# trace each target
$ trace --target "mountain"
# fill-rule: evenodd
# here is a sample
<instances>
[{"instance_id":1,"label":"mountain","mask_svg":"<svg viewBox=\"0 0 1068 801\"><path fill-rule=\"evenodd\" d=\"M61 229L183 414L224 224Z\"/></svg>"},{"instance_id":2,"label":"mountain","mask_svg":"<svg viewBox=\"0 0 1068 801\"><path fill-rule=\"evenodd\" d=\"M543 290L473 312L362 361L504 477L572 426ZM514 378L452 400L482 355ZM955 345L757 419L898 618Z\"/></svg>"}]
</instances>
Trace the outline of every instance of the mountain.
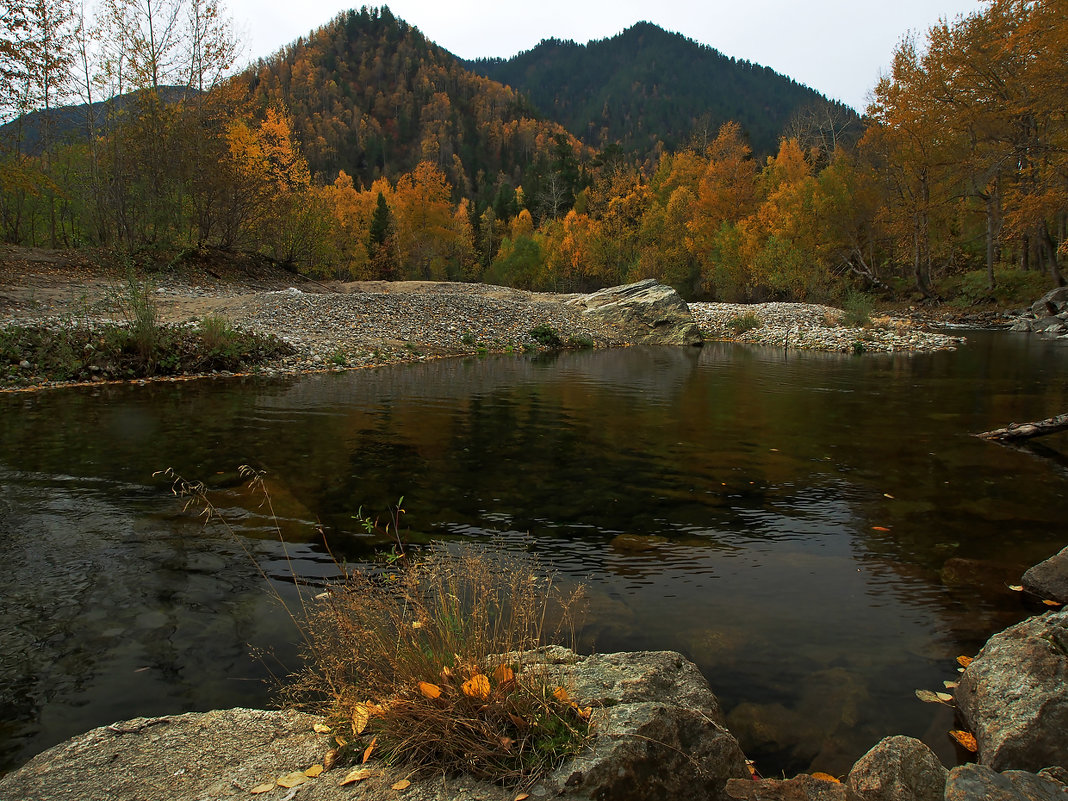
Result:
<instances>
[{"instance_id":1,"label":"mountain","mask_svg":"<svg viewBox=\"0 0 1068 801\"><path fill-rule=\"evenodd\" d=\"M131 110L137 108L142 96L141 92L130 92L90 104L82 104L62 106L46 111L40 110L31 112L0 126L0 144L10 145L17 138L21 154L33 156L40 155L47 130L53 142L61 145L84 143L91 126L98 135L110 129ZM163 103L176 103L194 95L197 90L181 86L161 86L157 91Z\"/></svg>"},{"instance_id":2,"label":"mountain","mask_svg":"<svg viewBox=\"0 0 1068 801\"><path fill-rule=\"evenodd\" d=\"M597 150L616 142L627 152L654 154L660 142L670 151L697 139L714 136L721 124L732 119L742 126L756 155L775 153L780 136L795 114L806 107L827 105L830 101L821 94L765 67L729 57L714 49L647 22L641 22L614 37L582 44L552 38L510 59L484 59L465 63L473 71L509 86L530 98L534 106ZM854 119L857 114L841 104L831 104Z\"/></svg>"},{"instance_id":3,"label":"mountain","mask_svg":"<svg viewBox=\"0 0 1068 801\"><path fill-rule=\"evenodd\" d=\"M393 15L388 8L372 9L351 10L270 58L259 62L241 76L254 103L264 107L276 101L285 104L313 173L330 182L342 169L364 186L382 175L393 179L424 161L432 161L443 170L458 193L489 204L503 184L528 188L561 161L572 161L583 152L582 145L559 124L540 117L521 95L495 81L466 70L454 55L426 39L418 30Z\"/></svg>"}]
</instances>

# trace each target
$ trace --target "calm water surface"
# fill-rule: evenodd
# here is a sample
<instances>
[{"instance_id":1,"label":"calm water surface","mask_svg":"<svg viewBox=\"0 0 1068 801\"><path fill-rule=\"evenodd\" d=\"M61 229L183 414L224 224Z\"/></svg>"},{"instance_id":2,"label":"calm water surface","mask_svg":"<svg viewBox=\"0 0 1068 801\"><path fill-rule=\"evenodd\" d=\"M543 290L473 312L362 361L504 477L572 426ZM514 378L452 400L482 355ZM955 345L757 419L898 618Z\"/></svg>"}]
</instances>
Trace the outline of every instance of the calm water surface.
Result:
<instances>
[{"instance_id":1,"label":"calm water surface","mask_svg":"<svg viewBox=\"0 0 1068 801\"><path fill-rule=\"evenodd\" d=\"M240 463L264 468L295 571L306 577L330 576L334 569L315 530L320 523L337 555L357 561L388 545L365 535L352 517L359 507L379 511L404 495L410 539L502 537L508 547L532 548L589 590L593 602L579 645L588 650L678 649L696 661L722 702L730 727L767 776L810 768L839 774L882 736L901 732L925 739L949 765L958 758L944 733L953 725L951 709L919 703L912 692L956 677L955 656L974 652L991 633L1035 611L1006 589L1024 568L1064 547L1068 459L980 442L968 434L1014 421L1046 417L1068 409L1068 348L1020 335L977 333L956 353L851 357L714 344L701 349L638 349L444 362L281 380L238 379L103 387L0 396L0 557L8 575L0 587L0 766L9 769L47 746L92 727L130 717L270 702L269 678L298 666L297 635L267 586L293 600L290 568L266 512L234 476ZM152 472L168 467L205 482L238 536L199 522ZM1068 433L1046 439L1052 448L1068 451Z\"/></svg>"}]
</instances>

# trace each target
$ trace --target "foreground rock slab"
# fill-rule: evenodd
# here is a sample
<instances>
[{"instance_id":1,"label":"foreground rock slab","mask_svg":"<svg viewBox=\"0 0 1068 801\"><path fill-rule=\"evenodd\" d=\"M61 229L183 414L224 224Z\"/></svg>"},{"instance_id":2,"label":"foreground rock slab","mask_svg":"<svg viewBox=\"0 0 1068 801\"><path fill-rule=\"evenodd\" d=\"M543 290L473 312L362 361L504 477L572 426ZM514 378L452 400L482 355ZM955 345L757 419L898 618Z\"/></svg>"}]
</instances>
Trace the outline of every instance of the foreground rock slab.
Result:
<instances>
[{"instance_id":1,"label":"foreground rock slab","mask_svg":"<svg viewBox=\"0 0 1068 801\"><path fill-rule=\"evenodd\" d=\"M1053 766L1068 768L1068 649L1068 609L1028 619L990 638L980 653L964 672L955 696L960 713L977 739L979 762L995 770L1022 770L1034 772Z\"/></svg>"},{"instance_id":2,"label":"foreground rock slab","mask_svg":"<svg viewBox=\"0 0 1068 801\"><path fill-rule=\"evenodd\" d=\"M582 295L567 301L567 305L582 308L584 316L611 327L620 339L640 344L671 345L696 345L702 342L701 333L687 304L673 288L660 284L654 279L647 279L636 283L603 289L588 295Z\"/></svg>"},{"instance_id":3,"label":"foreground rock slab","mask_svg":"<svg viewBox=\"0 0 1068 801\"><path fill-rule=\"evenodd\" d=\"M370 764L371 776L355 784L340 786L348 770L337 769L313 778L301 775L320 762L330 745L329 735L314 732L316 717L299 712L237 709L126 721L97 729L47 750L0 781L0 800L17 801L190 801L261 798L271 801L339 801L343 799L422 799L440 801L513 801L517 791L461 777L414 777L397 768ZM579 657L565 649L545 649L529 665L567 683L573 698L601 708L593 715L597 731L590 748L526 791L532 799L609 799L623 801L652 798L725 799L724 786L729 778L749 775L739 745L723 726L719 705L697 668L675 652L648 652ZM400 791L391 788L402 779L412 783ZM250 792L262 785L272 786L258 795Z\"/></svg>"}]
</instances>

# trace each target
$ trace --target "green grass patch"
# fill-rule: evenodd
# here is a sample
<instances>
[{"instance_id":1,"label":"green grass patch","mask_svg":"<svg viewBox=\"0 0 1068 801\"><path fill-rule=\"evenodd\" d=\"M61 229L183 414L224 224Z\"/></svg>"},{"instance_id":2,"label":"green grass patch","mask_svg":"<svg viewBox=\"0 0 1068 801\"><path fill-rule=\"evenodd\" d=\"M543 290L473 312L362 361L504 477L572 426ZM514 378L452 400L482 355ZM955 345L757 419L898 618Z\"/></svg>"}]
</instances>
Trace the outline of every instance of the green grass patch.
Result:
<instances>
[{"instance_id":1,"label":"green grass patch","mask_svg":"<svg viewBox=\"0 0 1068 801\"><path fill-rule=\"evenodd\" d=\"M762 324L757 314L753 312L747 312L743 314L728 320L727 325L734 335L738 336L761 327Z\"/></svg>"}]
</instances>

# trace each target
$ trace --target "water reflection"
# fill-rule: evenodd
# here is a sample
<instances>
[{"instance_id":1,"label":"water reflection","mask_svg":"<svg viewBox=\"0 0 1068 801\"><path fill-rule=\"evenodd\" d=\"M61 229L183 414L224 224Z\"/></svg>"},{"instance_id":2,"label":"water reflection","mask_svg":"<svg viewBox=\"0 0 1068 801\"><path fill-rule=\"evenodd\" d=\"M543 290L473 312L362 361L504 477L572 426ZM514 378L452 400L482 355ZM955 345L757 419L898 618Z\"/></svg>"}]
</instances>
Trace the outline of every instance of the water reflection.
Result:
<instances>
[{"instance_id":1,"label":"water reflection","mask_svg":"<svg viewBox=\"0 0 1068 801\"><path fill-rule=\"evenodd\" d=\"M411 539L495 537L542 553L571 581L588 583L592 608L580 642L598 650L675 648L697 660L728 712L731 726L767 774L812 768L839 773L884 734L924 736L947 762L954 758L938 711L912 700L915 687L938 687L954 670L953 658L1027 612L1002 584L1063 546L1060 528L1068 480L1046 460L972 439L968 433L1063 410L1068 392L1068 354L1062 347L1012 335L979 335L957 353L855 357L714 344L701 349L647 349L443 362L277 381L240 380L108 387L0 397L0 543L15 580L3 589L0 635L0 745L8 765L66 736L122 717L266 702L268 666L248 657L248 646L274 650L288 668L296 665L296 634L271 599L270 587L293 601L290 570L319 582L335 569L320 543L320 528L338 558L358 561L389 544L369 538L353 517L358 508L382 510L404 494ZM196 521L151 473L167 466L208 484L208 494L239 536ZM274 516L236 475L240 463L265 469ZM276 520L292 558L277 544Z\"/></svg>"}]
</instances>

